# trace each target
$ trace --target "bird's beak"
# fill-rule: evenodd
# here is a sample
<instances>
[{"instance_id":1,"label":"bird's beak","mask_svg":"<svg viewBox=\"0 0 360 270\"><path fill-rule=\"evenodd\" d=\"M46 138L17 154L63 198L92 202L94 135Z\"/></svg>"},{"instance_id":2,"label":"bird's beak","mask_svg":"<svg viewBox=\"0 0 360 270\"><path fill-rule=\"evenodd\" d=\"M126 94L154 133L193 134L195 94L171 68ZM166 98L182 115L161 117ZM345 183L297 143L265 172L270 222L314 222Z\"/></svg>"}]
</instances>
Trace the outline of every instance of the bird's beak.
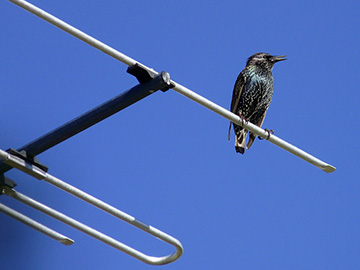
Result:
<instances>
[{"instance_id":1,"label":"bird's beak","mask_svg":"<svg viewBox=\"0 0 360 270\"><path fill-rule=\"evenodd\" d=\"M287 60L288 59L284 57L288 57L286 55L282 55L280 56L272 56L271 59L273 63L275 63L281 61Z\"/></svg>"}]
</instances>

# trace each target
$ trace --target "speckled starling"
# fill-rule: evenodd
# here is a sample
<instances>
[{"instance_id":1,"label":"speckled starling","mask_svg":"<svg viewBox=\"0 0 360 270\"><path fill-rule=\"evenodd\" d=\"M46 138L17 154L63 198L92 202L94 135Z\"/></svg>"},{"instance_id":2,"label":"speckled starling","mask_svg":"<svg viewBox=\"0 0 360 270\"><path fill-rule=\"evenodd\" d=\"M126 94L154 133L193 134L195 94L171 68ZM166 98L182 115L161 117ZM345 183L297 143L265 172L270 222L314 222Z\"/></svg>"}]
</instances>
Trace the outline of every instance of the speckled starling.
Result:
<instances>
[{"instance_id":1,"label":"speckled starling","mask_svg":"<svg viewBox=\"0 0 360 270\"><path fill-rule=\"evenodd\" d=\"M260 127L261 127L270 104L272 100L273 90L273 83L272 68L275 63L281 61L286 60L285 56L273 56L267 53L257 53L249 57L246 66L239 75L236 80L233 92L231 106L231 112L241 117L244 121L248 121ZM238 153L244 154L245 150L245 142L248 131L240 126L233 124L235 133L235 148ZM249 139L246 148L249 149L257 136L250 132L249 135ZM230 139L230 134L232 122L230 122L229 133L229 141Z\"/></svg>"}]
</instances>

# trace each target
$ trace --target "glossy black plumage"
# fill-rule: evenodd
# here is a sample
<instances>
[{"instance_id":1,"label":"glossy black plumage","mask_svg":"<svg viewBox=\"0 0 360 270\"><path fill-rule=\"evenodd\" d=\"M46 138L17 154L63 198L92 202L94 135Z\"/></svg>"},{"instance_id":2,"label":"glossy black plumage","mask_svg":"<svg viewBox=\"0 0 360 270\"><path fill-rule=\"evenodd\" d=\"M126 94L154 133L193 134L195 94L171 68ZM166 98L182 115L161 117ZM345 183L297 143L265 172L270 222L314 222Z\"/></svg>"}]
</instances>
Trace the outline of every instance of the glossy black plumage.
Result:
<instances>
[{"instance_id":1,"label":"glossy black plumage","mask_svg":"<svg viewBox=\"0 0 360 270\"><path fill-rule=\"evenodd\" d=\"M231 105L231 112L256 125L261 127L272 99L273 91L273 83L272 68L275 63L286 59L282 56L275 56L265 53L257 53L249 57L245 68L241 72L237 78L234 88ZM235 148L237 152L244 154L245 150L245 142L248 131L240 126L233 124L235 133ZM250 132L248 141L246 148L249 149L257 136ZM230 140L231 123L230 121L229 134L229 138Z\"/></svg>"}]
</instances>

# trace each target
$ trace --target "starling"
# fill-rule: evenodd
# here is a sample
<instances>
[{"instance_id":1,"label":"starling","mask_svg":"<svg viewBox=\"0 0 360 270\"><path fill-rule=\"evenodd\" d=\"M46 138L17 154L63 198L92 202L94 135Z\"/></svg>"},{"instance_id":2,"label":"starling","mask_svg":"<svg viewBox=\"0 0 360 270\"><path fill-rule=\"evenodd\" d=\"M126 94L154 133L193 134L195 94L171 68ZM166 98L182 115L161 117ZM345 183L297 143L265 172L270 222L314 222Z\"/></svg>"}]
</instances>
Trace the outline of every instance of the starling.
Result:
<instances>
[{"instance_id":1,"label":"starling","mask_svg":"<svg viewBox=\"0 0 360 270\"><path fill-rule=\"evenodd\" d=\"M285 56L273 56L267 53L260 52L250 56L245 67L238 76L233 91L231 106L231 112L241 117L242 120L248 121L260 127L264 120L267 111L272 99L273 91L273 83L272 68L275 63L281 61L286 60ZM237 125L230 122L229 133L229 141L230 137L231 125L233 124L235 133L235 148L238 153L244 154L245 150L245 142L248 131L240 126ZM257 136L250 132L249 135L249 140L246 146L247 149L249 149Z\"/></svg>"}]
</instances>

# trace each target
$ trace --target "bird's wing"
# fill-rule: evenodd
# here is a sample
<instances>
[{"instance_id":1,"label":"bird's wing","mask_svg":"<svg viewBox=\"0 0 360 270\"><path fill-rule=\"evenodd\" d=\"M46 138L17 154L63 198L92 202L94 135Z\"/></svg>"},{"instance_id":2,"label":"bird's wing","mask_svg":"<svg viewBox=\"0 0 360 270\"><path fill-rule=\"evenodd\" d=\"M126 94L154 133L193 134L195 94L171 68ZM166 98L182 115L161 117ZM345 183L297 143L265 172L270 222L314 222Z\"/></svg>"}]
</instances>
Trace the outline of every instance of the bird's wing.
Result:
<instances>
[{"instance_id":1,"label":"bird's wing","mask_svg":"<svg viewBox=\"0 0 360 270\"><path fill-rule=\"evenodd\" d=\"M231 109L230 107L231 112L235 113L236 115L236 111L239 104L241 94L244 86L246 82L246 78L244 75L244 71L242 71L238 76L236 81L234 87L231 104ZM228 134L228 139L230 142L230 137L232 121L230 124Z\"/></svg>"}]
</instances>

